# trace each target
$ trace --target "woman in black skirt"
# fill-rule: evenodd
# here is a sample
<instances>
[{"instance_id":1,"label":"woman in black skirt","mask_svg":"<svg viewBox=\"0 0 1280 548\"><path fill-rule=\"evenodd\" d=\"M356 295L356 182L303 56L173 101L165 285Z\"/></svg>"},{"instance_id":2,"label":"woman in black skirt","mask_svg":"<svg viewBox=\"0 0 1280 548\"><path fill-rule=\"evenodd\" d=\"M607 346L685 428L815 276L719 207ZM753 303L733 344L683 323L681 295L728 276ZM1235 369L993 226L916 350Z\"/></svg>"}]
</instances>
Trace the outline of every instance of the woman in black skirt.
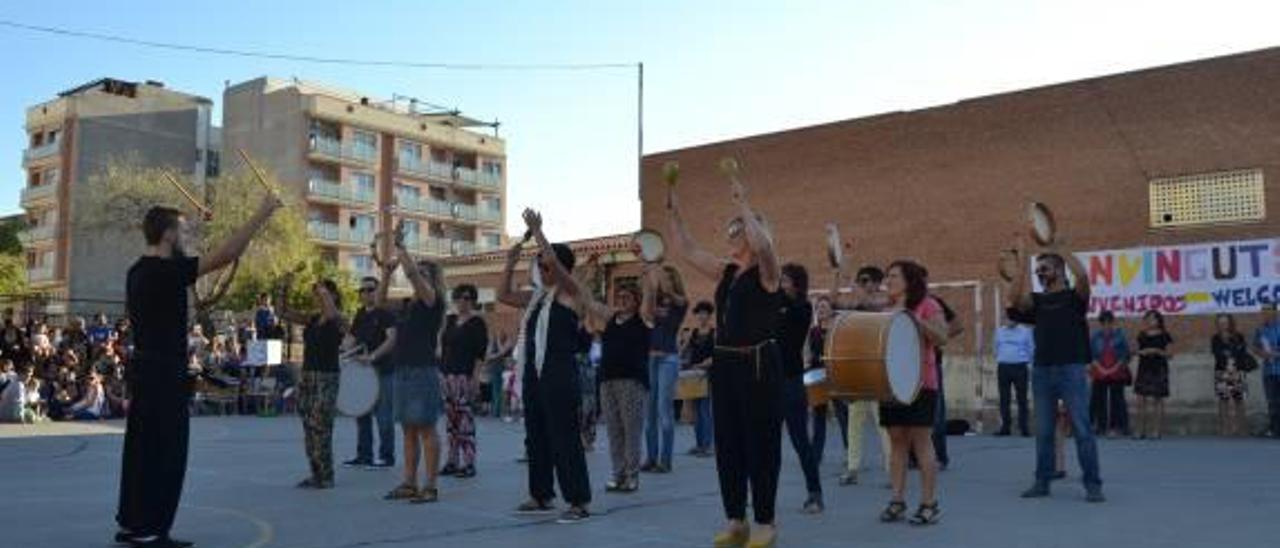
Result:
<instances>
[{"instance_id":1,"label":"woman in black skirt","mask_svg":"<svg viewBox=\"0 0 1280 548\"><path fill-rule=\"evenodd\" d=\"M783 382L782 367L776 338L778 334L780 268L762 218L749 207L743 186L735 179L730 186L735 216L726 227L730 253L727 258L716 257L696 244L687 230L673 191L667 191L671 229L676 235L676 250L696 271L718 283L715 294L717 339L710 375L717 471L728 526L714 538L714 546L771 547L776 541L774 510L780 466ZM745 520L748 492L750 492L756 527L749 529Z\"/></svg>"},{"instance_id":2,"label":"woman in black skirt","mask_svg":"<svg viewBox=\"0 0 1280 548\"><path fill-rule=\"evenodd\" d=\"M1159 311L1151 310L1144 315L1144 328L1137 336L1139 363L1133 390L1138 397L1138 427L1135 436L1139 439L1149 438L1160 439L1164 410L1164 399L1169 396L1169 361L1172 356L1169 348L1173 341L1165 327L1163 315Z\"/></svg>"},{"instance_id":3,"label":"woman in black skirt","mask_svg":"<svg viewBox=\"0 0 1280 548\"><path fill-rule=\"evenodd\" d=\"M890 441L890 477L893 493L891 501L881 515L881 521L893 522L902 520L906 512L905 493L908 455L912 453L916 455L921 478L921 503L909 522L916 525L928 525L936 522L941 515L936 499L937 460L931 437L940 385L939 370L936 364L937 355L934 350L948 339L948 327L942 307L937 300L929 296L926 280L927 272L921 265L909 261L897 261L888 267L885 279L891 310L906 311L912 314L920 328L922 343L922 383L915 400L908 404L893 402L881 402L879 409L881 426L886 428Z\"/></svg>"}]
</instances>

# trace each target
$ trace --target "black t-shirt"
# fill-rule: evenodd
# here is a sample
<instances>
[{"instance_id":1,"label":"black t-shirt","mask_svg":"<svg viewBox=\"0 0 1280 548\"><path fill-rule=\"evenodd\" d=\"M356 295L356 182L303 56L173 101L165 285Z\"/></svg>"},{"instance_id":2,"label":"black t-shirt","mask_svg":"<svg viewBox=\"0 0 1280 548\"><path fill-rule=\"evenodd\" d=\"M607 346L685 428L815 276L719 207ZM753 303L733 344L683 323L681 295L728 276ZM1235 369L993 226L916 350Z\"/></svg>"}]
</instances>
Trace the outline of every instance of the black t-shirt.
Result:
<instances>
[{"instance_id":1,"label":"black t-shirt","mask_svg":"<svg viewBox=\"0 0 1280 548\"><path fill-rule=\"evenodd\" d=\"M385 342L387 330L395 327L395 318L389 311L379 308L368 309L360 308L353 319L351 334L358 344L364 347L371 354ZM390 352L372 363L379 372L384 373L392 369L393 363Z\"/></svg>"},{"instance_id":2,"label":"black t-shirt","mask_svg":"<svg viewBox=\"0 0 1280 548\"><path fill-rule=\"evenodd\" d=\"M339 360L341 343L343 336L340 320L336 318L329 320L324 320L321 316L317 315L312 317L303 332L304 348L303 370L321 372L339 372Z\"/></svg>"},{"instance_id":3,"label":"black t-shirt","mask_svg":"<svg viewBox=\"0 0 1280 548\"><path fill-rule=\"evenodd\" d=\"M780 344L783 362L783 372L789 377L796 377L802 375L804 371L804 365L803 354L806 340L812 321L813 311L812 306L805 298L793 299L783 297L779 317L781 331Z\"/></svg>"},{"instance_id":4,"label":"black t-shirt","mask_svg":"<svg viewBox=\"0 0 1280 548\"><path fill-rule=\"evenodd\" d=\"M412 299L405 310L401 311L396 327L397 333L393 355L395 367L425 367L436 366L435 355L443 314L443 306L439 299L430 307L418 299Z\"/></svg>"},{"instance_id":5,"label":"black t-shirt","mask_svg":"<svg viewBox=\"0 0 1280 548\"><path fill-rule=\"evenodd\" d=\"M739 265L731 263L725 267L715 293L717 344L729 346L754 346L777 336L779 301L779 291L769 292L762 285L758 266L753 266L738 275Z\"/></svg>"},{"instance_id":6,"label":"black t-shirt","mask_svg":"<svg viewBox=\"0 0 1280 548\"><path fill-rule=\"evenodd\" d=\"M1037 366L1055 366L1075 364L1088 364L1091 360L1091 352L1087 320L1088 302L1073 289L1066 289L1051 293L1036 293L1032 294L1033 306L1031 313L1034 325L1035 361Z\"/></svg>"},{"instance_id":7,"label":"black t-shirt","mask_svg":"<svg viewBox=\"0 0 1280 548\"><path fill-rule=\"evenodd\" d=\"M647 362L651 330L638 315L634 315L619 324L616 316L608 321L601 338L602 345L599 377L600 381L624 379L633 379L648 387L648 373Z\"/></svg>"},{"instance_id":8,"label":"black t-shirt","mask_svg":"<svg viewBox=\"0 0 1280 548\"><path fill-rule=\"evenodd\" d=\"M688 351L688 366L693 367L713 357L715 341L715 330L713 329L704 332L694 328L690 333L687 345Z\"/></svg>"},{"instance_id":9,"label":"black t-shirt","mask_svg":"<svg viewBox=\"0 0 1280 548\"><path fill-rule=\"evenodd\" d=\"M145 256L138 259L128 271L126 281L126 312L135 331L135 351L130 368L131 379L137 381L172 382L185 383L187 375L188 291L198 278L198 259L194 257L165 258Z\"/></svg>"},{"instance_id":10,"label":"black t-shirt","mask_svg":"<svg viewBox=\"0 0 1280 548\"><path fill-rule=\"evenodd\" d=\"M457 325L457 316L449 315L441 338L443 355L442 373L457 375L470 375L474 372L477 362L484 358L488 345L487 325L481 316L473 316L461 325Z\"/></svg>"}]
</instances>

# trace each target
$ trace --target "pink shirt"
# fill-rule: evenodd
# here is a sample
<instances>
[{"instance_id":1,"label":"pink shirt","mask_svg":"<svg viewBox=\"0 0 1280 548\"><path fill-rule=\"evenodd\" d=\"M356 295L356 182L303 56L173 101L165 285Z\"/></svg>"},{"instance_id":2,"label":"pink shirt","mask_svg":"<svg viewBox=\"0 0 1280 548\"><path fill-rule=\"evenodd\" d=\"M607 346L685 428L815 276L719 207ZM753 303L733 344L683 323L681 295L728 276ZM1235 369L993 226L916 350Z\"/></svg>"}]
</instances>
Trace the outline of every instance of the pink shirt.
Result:
<instances>
[{"instance_id":1,"label":"pink shirt","mask_svg":"<svg viewBox=\"0 0 1280 548\"><path fill-rule=\"evenodd\" d=\"M937 391L939 387L939 368L937 367L935 345L922 335L921 339L922 353L922 364L923 370L922 381L923 389ZM936 300L931 297L926 297L912 312L913 316L922 324L944 316L943 310Z\"/></svg>"}]
</instances>

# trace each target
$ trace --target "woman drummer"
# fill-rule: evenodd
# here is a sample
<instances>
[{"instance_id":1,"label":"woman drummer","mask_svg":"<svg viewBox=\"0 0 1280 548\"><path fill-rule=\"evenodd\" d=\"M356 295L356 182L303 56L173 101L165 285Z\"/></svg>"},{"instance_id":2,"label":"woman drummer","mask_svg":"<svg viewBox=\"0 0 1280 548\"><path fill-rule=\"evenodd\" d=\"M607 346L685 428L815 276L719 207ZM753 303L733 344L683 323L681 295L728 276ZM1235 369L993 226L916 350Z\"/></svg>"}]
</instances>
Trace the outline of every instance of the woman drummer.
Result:
<instances>
[{"instance_id":1,"label":"woman drummer","mask_svg":"<svg viewBox=\"0 0 1280 548\"><path fill-rule=\"evenodd\" d=\"M529 234L540 246L536 270L541 281L533 291L515 290L512 286L514 267L520 256L523 242L516 244L509 253L498 292L498 300L507 305L524 309L522 345L517 350L519 374L523 377L529 500L519 506L516 512L530 514L553 512L554 482L559 478L561 495L570 506L559 518L559 523L579 523L589 518L590 487L579 423L579 410L581 395L576 355L579 351L578 286L571 275L576 261L573 251L564 244L550 244L543 233L541 216L533 210L525 210L523 215Z\"/></svg>"},{"instance_id":2,"label":"woman drummer","mask_svg":"<svg viewBox=\"0 0 1280 548\"><path fill-rule=\"evenodd\" d=\"M927 271L919 264L909 261L896 261L887 268L885 281L891 310L907 311L916 319L921 331L922 343L922 385L914 401L907 404L883 401L880 405L880 423L887 429L890 441L890 477L893 494L891 501L880 517L885 523L903 520L907 508L904 496L906 483L908 454L914 452L917 457L921 479L922 501L910 522L916 525L928 525L936 522L941 514L936 500L935 491L938 468L931 436L938 396L939 379L934 348L948 339L948 328L941 305L929 295L926 281Z\"/></svg>"},{"instance_id":3,"label":"woman drummer","mask_svg":"<svg viewBox=\"0 0 1280 548\"><path fill-rule=\"evenodd\" d=\"M813 319L813 308L808 299L808 274L806 269L798 263L787 263L781 267L780 287L783 295L779 321L781 330L780 343L784 381L784 404L783 416L793 448L801 465L808 495L802 511L809 514L822 513L824 506L818 468L819 457L815 453L808 433L809 407L803 378L805 367L804 357L805 345Z\"/></svg>"},{"instance_id":4,"label":"woman drummer","mask_svg":"<svg viewBox=\"0 0 1280 548\"><path fill-rule=\"evenodd\" d=\"M717 316L717 345L710 374L717 470L727 527L713 539L716 546L770 547L776 542L775 503L781 453L782 397L782 369L777 345L780 268L762 218L749 207L744 187L735 179L730 186L735 215L726 228L730 253L727 258L716 257L695 243L687 229L673 191L668 190L669 215L677 250L697 272L719 283L715 293ZM756 527L751 530L745 522L748 490L750 494Z\"/></svg>"},{"instance_id":5,"label":"woman drummer","mask_svg":"<svg viewBox=\"0 0 1280 548\"><path fill-rule=\"evenodd\" d=\"M298 483L297 487L305 489L328 489L333 487L334 477L332 451L332 436L340 373L339 364L340 350L345 329L341 311L341 298L336 283L331 279L325 279L313 284L312 295L319 313L307 317L287 309L289 281L287 277L280 300L280 316L290 323L303 324L304 358L298 392L299 415L302 419L305 437L305 449L309 464L310 476Z\"/></svg>"}]
</instances>

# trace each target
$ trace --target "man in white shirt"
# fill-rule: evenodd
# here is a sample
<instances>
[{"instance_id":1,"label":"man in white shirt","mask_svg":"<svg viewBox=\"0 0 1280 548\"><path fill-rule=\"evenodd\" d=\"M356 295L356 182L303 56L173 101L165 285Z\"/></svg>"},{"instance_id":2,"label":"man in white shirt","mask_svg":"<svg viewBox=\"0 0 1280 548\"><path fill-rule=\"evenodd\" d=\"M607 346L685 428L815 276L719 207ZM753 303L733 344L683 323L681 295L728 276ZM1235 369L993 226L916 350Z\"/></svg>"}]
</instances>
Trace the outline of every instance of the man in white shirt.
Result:
<instances>
[{"instance_id":1,"label":"man in white shirt","mask_svg":"<svg viewBox=\"0 0 1280 548\"><path fill-rule=\"evenodd\" d=\"M995 436L1009 436L1011 432L1011 392L1016 392L1018 411L1018 425L1021 436L1029 438L1028 417L1028 402L1027 397L1029 366L1034 355L1034 343L1033 332L1029 326L1017 323L1006 318L1006 322L995 330L993 347L998 368L997 375L1001 421L1001 427Z\"/></svg>"}]
</instances>

